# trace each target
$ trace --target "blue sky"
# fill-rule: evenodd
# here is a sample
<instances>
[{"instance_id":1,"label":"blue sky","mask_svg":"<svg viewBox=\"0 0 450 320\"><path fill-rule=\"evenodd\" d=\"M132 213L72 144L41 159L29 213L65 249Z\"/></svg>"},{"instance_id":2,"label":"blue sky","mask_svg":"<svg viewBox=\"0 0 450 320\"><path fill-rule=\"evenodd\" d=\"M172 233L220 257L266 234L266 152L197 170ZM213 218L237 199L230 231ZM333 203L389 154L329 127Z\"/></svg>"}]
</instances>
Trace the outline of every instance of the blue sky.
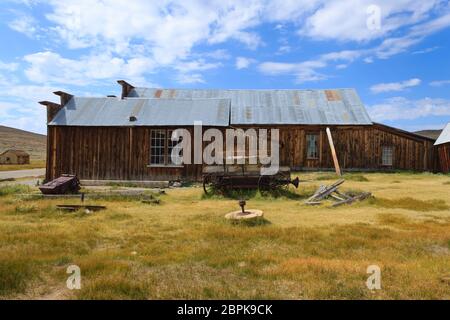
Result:
<instances>
[{"instance_id":1,"label":"blue sky","mask_svg":"<svg viewBox=\"0 0 450 320\"><path fill-rule=\"evenodd\" d=\"M327 0L178 1L118 0L3 0L0 5L0 124L42 133L46 131L44 108L36 102L43 100L59 101L51 92L58 90L85 96L100 96L119 93L118 79L124 79L135 85L178 88L356 88L368 110L372 120L412 131L441 128L450 120L450 1L432 0Z\"/></svg>"}]
</instances>

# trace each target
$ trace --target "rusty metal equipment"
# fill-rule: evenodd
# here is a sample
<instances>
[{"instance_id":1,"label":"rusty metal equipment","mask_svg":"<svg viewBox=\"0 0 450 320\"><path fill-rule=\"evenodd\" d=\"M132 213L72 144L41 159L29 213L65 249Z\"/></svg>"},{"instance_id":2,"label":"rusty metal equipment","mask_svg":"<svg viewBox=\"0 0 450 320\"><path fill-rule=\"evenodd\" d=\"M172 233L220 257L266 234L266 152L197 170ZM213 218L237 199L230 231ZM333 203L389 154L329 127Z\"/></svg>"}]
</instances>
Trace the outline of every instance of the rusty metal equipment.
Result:
<instances>
[{"instance_id":1,"label":"rusty metal equipment","mask_svg":"<svg viewBox=\"0 0 450 320\"><path fill-rule=\"evenodd\" d=\"M225 192L234 189L258 189L261 191L273 191L286 188L291 184L298 188L299 182L299 178L291 179L291 172L289 167L281 167L276 175L262 175L259 166L255 165L217 165L215 166L206 166L203 170L203 187L205 194L209 194L213 191Z\"/></svg>"},{"instance_id":2,"label":"rusty metal equipment","mask_svg":"<svg viewBox=\"0 0 450 320\"><path fill-rule=\"evenodd\" d=\"M239 203L240 208L241 206L242 214L245 214L245 209L246 201L244 200L240 200Z\"/></svg>"},{"instance_id":3,"label":"rusty metal equipment","mask_svg":"<svg viewBox=\"0 0 450 320\"><path fill-rule=\"evenodd\" d=\"M64 174L58 178L40 186L39 188L42 193L48 195L53 195L73 193L77 193L80 189L80 180L74 175L70 175Z\"/></svg>"}]
</instances>

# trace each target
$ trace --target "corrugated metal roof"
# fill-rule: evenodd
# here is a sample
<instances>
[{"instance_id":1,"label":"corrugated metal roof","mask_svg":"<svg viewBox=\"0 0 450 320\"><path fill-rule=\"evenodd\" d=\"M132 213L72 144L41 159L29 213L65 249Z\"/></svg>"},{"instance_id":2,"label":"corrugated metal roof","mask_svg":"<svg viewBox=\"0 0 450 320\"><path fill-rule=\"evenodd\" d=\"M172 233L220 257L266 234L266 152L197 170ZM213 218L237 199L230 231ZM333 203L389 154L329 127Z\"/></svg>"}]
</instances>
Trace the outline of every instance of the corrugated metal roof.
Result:
<instances>
[{"instance_id":1,"label":"corrugated metal roof","mask_svg":"<svg viewBox=\"0 0 450 320\"><path fill-rule=\"evenodd\" d=\"M168 99L231 99L231 124L237 125L242 124L313 124L346 125L364 125L373 124L363 104L354 89L318 90L229 90L207 89L165 89L143 88L135 88L130 92L129 97L150 98L163 100Z\"/></svg>"},{"instance_id":2,"label":"corrugated metal roof","mask_svg":"<svg viewBox=\"0 0 450 320\"><path fill-rule=\"evenodd\" d=\"M179 99L175 100L167 99L131 99L121 100L114 98L96 98L74 97L59 111L55 117L49 124L52 126L173 126L180 126L193 125L195 121L202 121L203 125L212 126L229 126L230 103L228 99ZM137 121L130 121L130 117L135 117Z\"/></svg>"},{"instance_id":3,"label":"corrugated metal roof","mask_svg":"<svg viewBox=\"0 0 450 320\"><path fill-rule=\"evenodd\" d=\"M447 143L450 143L450 123L448 123L441 133L437 140L436 141L434 145L439 145Z\"/></svg>"}]
</instances>

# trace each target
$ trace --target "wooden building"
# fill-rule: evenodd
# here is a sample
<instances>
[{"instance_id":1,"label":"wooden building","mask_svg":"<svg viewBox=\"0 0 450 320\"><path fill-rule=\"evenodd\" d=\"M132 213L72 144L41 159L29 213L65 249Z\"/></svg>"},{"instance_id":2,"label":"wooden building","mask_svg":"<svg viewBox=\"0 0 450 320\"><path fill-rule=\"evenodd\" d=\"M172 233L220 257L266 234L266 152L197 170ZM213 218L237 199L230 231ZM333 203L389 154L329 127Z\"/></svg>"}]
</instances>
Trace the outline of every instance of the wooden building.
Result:
<instances>
[{"instance_id":1,"label":"wooden building","mask_svg":"<svg viewBox=\"0 0 450 320\"><path fill-rule=\"evenodd\" d=\"M435 144L438 150L439 160L441 171L445 173L449 173L450 171L450 123L448 123L436 141Z\"/></svg>"},{"instance_id":2,"label":"wooden building","mask_svg":"<svg viewBox=\"0 0 450 320\"><path fill-rule=\"evenodd\" d=\"M9 149L0 154L0 164L16 164L21 165L30 163L30 155L24 151L21 150Z\"/></svg>"},{"instance_id":3,"label":"wooden building","mask_svg":"<svg viewBox=\"0 0 450 320\"><path fill-rule=\"evenodd\" d=\"M48 123L47 168L47 181L65 173L75 174L84 180L197 180L201 178L202 165L191 164L179 165L172 164L169 155L174 145L170 139L172 130L182 128L194 135L193 121L202 121L203 130L214 128L224 132L228 128L279 129L280 145L280 164L296 170L327 170L333 168L333 162L325 130L330 127L340 165L345 170L399 170L436 171L438 167L437 153L433 146L434 140L408 132L372 122L354 89L315 90L175 90L136 88L124 81L118 81L122 86L122 97L90 98L75 97L63 92L55 92L61 99L61 103L40 102L47 107Z\"/></svg>"}]
</instances>

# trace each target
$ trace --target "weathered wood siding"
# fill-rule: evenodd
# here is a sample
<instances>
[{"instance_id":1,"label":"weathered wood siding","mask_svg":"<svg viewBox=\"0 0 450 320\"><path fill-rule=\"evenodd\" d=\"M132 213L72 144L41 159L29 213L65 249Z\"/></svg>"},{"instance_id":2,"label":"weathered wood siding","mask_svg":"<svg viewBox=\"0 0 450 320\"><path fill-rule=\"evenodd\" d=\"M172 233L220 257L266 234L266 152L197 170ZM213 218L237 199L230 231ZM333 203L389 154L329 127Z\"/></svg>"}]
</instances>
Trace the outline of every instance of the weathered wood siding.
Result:
<instances>
[{"instance_id":1,"label":"weathered wood siding","mask_svg":"<svg viewBox=\"0 0 450 320\"><path fill-rule=\"evenodd\" d=\"M450 171L450 143L445 143L447 144L439 145L438 147L438 151L439 155L440 165L442 172L447 173L449 173Z\"/></svg>"},{"instance_id":2,"label":"weathered wood siding","mask_svg":"<svg viewBox=\"0 0 450 320\"><path fill-rule=\"evenodd\" d=\"M164 180L185 179L198 180L201 176L202 165L185 165L181 167L150 167L150 127L79 127L61 126L63 127L48 127L47 180L53 179L64 173L75 174L82 179L109 180ZM423 171L436 171L438 167L437 151L433 146L433 140L424 138L385 126L376 124L368 126L330 126L339 162L343 169L370 170L397 169ZM265 128L278 128L280 132L280 163L295 169L326 169L333 168L333 162L325 131L326 126L273 126ZM319 159L306 159L306 137L307 133L317 133L319 137ZM381 166L381 148L385 145L392 146L394 151L393 166L388 168ZM193 128L189 129L193 138Z\"/></svg>"}]
</instances>

